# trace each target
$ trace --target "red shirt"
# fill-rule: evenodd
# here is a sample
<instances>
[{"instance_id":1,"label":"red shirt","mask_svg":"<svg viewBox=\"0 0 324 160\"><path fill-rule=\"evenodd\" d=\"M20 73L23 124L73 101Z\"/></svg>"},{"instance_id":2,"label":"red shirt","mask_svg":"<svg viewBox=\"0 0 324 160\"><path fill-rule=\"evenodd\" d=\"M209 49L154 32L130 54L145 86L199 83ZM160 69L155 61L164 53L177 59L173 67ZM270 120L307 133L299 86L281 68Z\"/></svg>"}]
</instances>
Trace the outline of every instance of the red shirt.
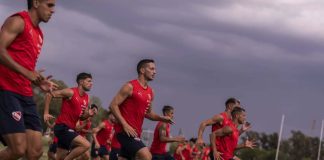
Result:
<instances>
[{"instance_id":1,"label":"red shirt","mask_svg":"<svg viewBox=\"0 0 324 160\"><path fill-rule=\"evenodd\" d=\"M176 153L177 152L174 152L174 155L173 156L175 160L182 160L182 159L181 155ZM176 151L179 149L177 148L183 147L183 144L178 144L178 146L177 146L175 151ZM181 152L182 152L182 151L181 150Z\"/></svg>"},{"instance_id":2,"label":"red shirt","mask_svg":"<svg viewBox=\"0 0 324 160\"><path fill-rule=\"evenodd\" d=\"M152 89L148 86L145 88L141 86L137 79L136 79L129 82L133 87L132 95L125 100L119 107L121 114L128 124L135 129L139 137L141 136L142 131L142 127L145 115L148 108L150 107L153 96L153 94ZM116 124L116 132L119 133L123 131L121 124Z\"/></svg>"},{"instance_id":3,"label":"red shirt","mask_svg":"<svg viewBox=\"0 0 324 160\"><path fill-rule=\"evenodd\" d=\"M112 148L116 149L120 149L121 147L120 143L118 141L116 136L116 132L115 132L112 139L111 146Z\"/></svg>"},{"instance_id":4,"label":"red shirt","mask_svg":"<svg viewBox=\"0 0 324 160\"><path fill-rule=\"evenodd\" d=\"M218 124L213 124L212 127L212 132L216 131L216 130L224 127L225 126L226 126L232 122L231 118L227 116L227 113L226 112L223 112L219 114L223 117L223 120L221 124L216 123Z\"/></svg>"},{"instance_id":5,"label":"red shirt","mask_svg":"<svg viewBox=\"0 0 324 160\"><path fill-rule=\"evenodd\" d=\"M221 157L225 160L228 160L234 157L234 153L235 149L237 146L239 138L239 130L238 130L236 125L235 124L231 122L228 126L229 126L232 128L233 132L232 134L227 136L221 137L220 136L217 140L216 138L216 147L218 152L222 153Z\"/></svg>"},{"instance_id":6,"label":"red shirt","mask_svg":"<svg viewBox=\"0 0 324 160\"><path fill-rule=\"evenodd\" d=\"M82 136L84 137L89 133L81 131L84 130L89 130L91 127L91 120L86 120L86 122L85 120L86 124L84 128L82 128L82 130L78 133ZM83 125L84 121L79 121L79 125Z\"/></svg>"},{"instance_id":7,"label":"red shirt","mask_svg":"<svg viewBox=\"0 0 324 160\"><path fill-rule=\"evenodd\" d=\"M113 124L111 124L108 120L104 120L103 123L105 123L105 127L100 130L97 134L96 137L100 146L105 145L107 145L107 140L111 140L113 132Z\"/></svg>"},{"instance_id":8,"label":"red shirt","mask_svg":"<svg viewBox=\"0 0 324 160\"><path fill-rule=\"evenodd\" d=\"M185 160L191 160L192 159L191 155L192 153L192 149L190 145L191 144L186 144L185 148L182 150L182 155L183 155Z\"/></svg>"},{"instance_id":9,"label":"red shirt","mask_svg":"<svg viewBox=\"0 0 324 160\"><path fill-rule=\"evenodd\" d=\"M79 88L70 88L72 89L74 93L72 97L70 98L63 98L62 106L61 107L61 111L55 123L58 124L64 124L70 128L71 129L75 129L77 121L79 120L81 113L82 109L83 109L87 108L89 100L88 94L86 93L85 92L83 96L80 96L78 89Z\"/></svg>"},{"instance_id":10,"label":"red shirt","mask_svg":"<svg viewBox=\"0 0 324 160\"><path fill-rule=\"evenodd\" d=\"M16 62L28 70L33 71L35 70L36 63L42 47L43 43L43 35L41 30L38 26L34 26L29 15L27 11L23 11L10 16L19 16L23 19L24 23L24 28L23 32L18 35L13 41L7 49L9 56ZM26 78L22 75L13 71L2 64L0 64L0 89L10 91L25 96L33 96L32 88L31 86L31 82Z\"/></svg>"},{"instance_id":11,"label":"red shirt","mask_svg":"<svg viewBox=\"0 0 324 160\"><path fill-rule=\"evenodd\" d=\"M208 160L208 159L210 152L210 147L204 147L203 150L202 156L202 160Z\"/></svg>"},{"instance_id":12,"label":"red shirt","mask_svg":"<svg viewBox=\"0 0 324 160\"><path fill-rule=\"evenodd\" d=\"M159 133L160 127L164 124L166 124L166 135L164 136L169 137L170 131L170 124L166 123L160 121L156 126L154 133L154 136L152 144L150 149L151 153L156 154L166 154L166 147L167 143L165 142L160 141L160 131Z\"/></svg>"}]
</instances>

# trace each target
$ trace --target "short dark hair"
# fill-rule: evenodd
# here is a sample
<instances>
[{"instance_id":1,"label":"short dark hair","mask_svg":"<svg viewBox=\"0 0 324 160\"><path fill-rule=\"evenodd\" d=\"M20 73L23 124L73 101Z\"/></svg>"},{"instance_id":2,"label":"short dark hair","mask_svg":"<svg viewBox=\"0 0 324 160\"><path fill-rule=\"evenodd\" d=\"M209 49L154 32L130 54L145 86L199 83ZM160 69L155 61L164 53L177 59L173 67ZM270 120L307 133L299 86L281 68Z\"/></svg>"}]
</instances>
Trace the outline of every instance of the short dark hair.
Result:
<instances>
[{"instance_id":1,"label":"short dark hair","mask_svg":"<svg viewBox=\"0 0 324 160\"><path fill-rule=\"evenodd\" d=\"M232 110L231 114L233 118L236 114L240 113L245 112L245 109L240 107L236 107Z\"/></svg>"},{"instance_id":2,"label":"short dark hair","mask_svg":"<svg viewBox=\"0 0 324 160\"><path fill-rule=\"evenodd\" d=\"M229 98L228 98L225 103L225 106L227 106L232 103L235 104L235 103L239 103L240 105L240 101L237 99L233 97Z\"/></svg>"},{"instance_id":3,"label":"short dark hair","mask_svg":"<svg viewBox=\"0 0 324 160\"><path fill-rule=\"evenodd\" d=\"M27 0L27 5L28 9L31 9L33 5L33 0Z\"/></svg>"},{"instance_id":4,"label":"short dark hair","mask_svg":"<svg viewBox=\"0 0 324 160\"><path fill-rule=\"evenodd\" d=\"M77 76L76 81L79 85L79 81L82 80L86 79L87 78L92 78L92 75L89 73L81 72L83 73L79 73Z\"/></svg>"},{"instance_id":5,"label":"short dark hair","mask_svg":"<svg viewBox=\"0 0 324 160\"><path fill-rule=\"evenodd\" d=\"M140 74L140 69L144 67L147 63L154 63L154 60L152 59L143 59L139 61L137 65L137 73Z\"/></svg>"},{"instance_id":6,"label":"short dark hair","mask_svg":"<svg viewBox=\"0 0 324 160\"><path fill-rule=\"evenodd\" d=\"M174 109L172 106L166 105L165 105L162 110L163 114L165 114L170 111Z\"/></svg>"},{"instance_id":7,"label":"short dark hair","mask_svg":"<svg viewBox=\"0 0 324 160\"><path fill-rule=\"evenodd\" d=\"M98 111L98 106L95 104L91 104L90 107L90 109L92 109L96 108Z\"/></svg>"}]
</instances>

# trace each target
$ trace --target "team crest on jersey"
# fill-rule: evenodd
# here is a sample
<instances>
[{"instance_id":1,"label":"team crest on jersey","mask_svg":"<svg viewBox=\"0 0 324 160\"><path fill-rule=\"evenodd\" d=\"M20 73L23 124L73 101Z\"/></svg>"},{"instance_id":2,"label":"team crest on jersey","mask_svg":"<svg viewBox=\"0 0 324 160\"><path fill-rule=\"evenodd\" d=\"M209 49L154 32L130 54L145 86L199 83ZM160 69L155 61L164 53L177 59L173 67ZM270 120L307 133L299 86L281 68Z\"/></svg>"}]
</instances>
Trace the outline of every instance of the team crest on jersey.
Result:
<instances>
[{"instance_id":1,"label":"team crest on jersey","mask_svg":"<svg viewBox=\"0 0 324 160\"><path fill-rule=\"evenodd\" d=\"M142 92L139 91L137 92L139 96L142 96Z\"/></svg>"},{"instance_id":2,"label":"team crest on jersey","mask_svg":"<svg viewBox=\"0 0 324 160\"><path fill-rule=\"evenodd\" d=\"M12 116L16 121L20 121L22 115L20 111L14 111L16 112L12 112Z\"/></svg>"}]
</instances>

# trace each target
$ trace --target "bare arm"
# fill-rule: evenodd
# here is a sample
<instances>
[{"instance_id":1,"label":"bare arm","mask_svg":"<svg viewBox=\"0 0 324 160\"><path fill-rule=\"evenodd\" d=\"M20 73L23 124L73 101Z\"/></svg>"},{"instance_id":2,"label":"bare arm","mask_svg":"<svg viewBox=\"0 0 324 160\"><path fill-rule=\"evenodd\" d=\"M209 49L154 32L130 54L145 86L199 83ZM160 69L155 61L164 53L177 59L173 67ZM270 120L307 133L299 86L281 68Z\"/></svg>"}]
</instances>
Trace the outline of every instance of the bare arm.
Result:
<instances>
[{"instance_id":1,"label":"bare arm","mask_svg":"<svg viewBox=\"0 0 324 160\"><path fill-rule=\"evenodd\" d=\"M92 129L92 136L96 146L96 148L99 148L100 146L98 141L96 137L98 132L102 129L105 128L105 123L103 122L101 122L98 126Z\"/></svg>"},{"instance_id":2,"label":"bare arm","mask_svg":"<svg viewBox=\"0 0 324 160\"><path fill-rule=\"evenodd\" d=\"M230 127L226 126L222 128L215 131L210 134L210 138L211 148L213 152L214 159L217 160L221 159L221 154L223 153L219 153L217 150L216 143L215 144L216 140L216 137L221 137L226 136L232 134L233 130Z\"/></svg>"},{"instance_id":3,"label":"bare arm","mask_svg":"<svg viewBox=\"0 0 324 160\"><path fill-rule=\"evenodd\" d=\"M218 123L221 123L223 121L223 117L220 115L216 115L211 118L206 120L205 120L202 122L201 123L199 127L197 140L197 144L203 144L203 141L202 136L206 127L207 126Z\"/></svg>"},{"instance_id":4,"label":"bare arm","mask_svg":"<svg viewBox=\"0 0 324 160\"><path fill-rule=\"evenodd\" d=\"M65 89L53 91L50 95L50 93L47 93L45 96L45 100L44 105L45 103L44 110L44 121L46 122L51 119L54 118L53 116L49 114L49 109L50 103L53 97L56 98L68 98L72 97L74 93L72 89L68 88Z\"/></svg>"},{"instance_id":5,"label":"bare arm","mask_svg":"<svg viewBox=\"0 0 324 160\"><path fill-rule=\"evenodd\" d=\"M76 125L75 130L79 132L82 131L83 131L84 128L87 124L86 120L85 122L84 120L82 124L79 123L81 122L79 119Z\"/></svg>"},{"instance_id":6,"label":"bare arm","mask_svg":"<svg viewBox=\"0 0 324 160\"><path fill-rule=\"evenodd\" d=\"M120 112L119 107L126 99L127 98L132 95L133 87L130 83L126 83L128 84L123 85L119 92L117 94L113 99L110 105L110 108L112 112L119 122L122 125L123 129L128 136L136 137L138 136L136 132L126 121L123 117Z\"/></svg>"},{"instance_id":7,"label":"bare arm","mask_svg":"<svg viewBox=\"0 0 324 160\"><path fill-rule=\"evenodd\" d=\"M32 72L28 70L13 60L9 54L8 55L7 49L19 34L23 32L24 28L24 23L23 19L19 16L15 16L7 19L4 24L1 30L0 35L0 63L17 73L21 74L33 82L36 78L37 77L33 77Z\"/></svg>"},{"instance_id":8,"label":"bare arm","mask_svg":"<svg viewBox=\"0 0 324 160\"><path fill-rule=\"evenodd\" d=\"M181 142L185 141L185 138L183 137L175 137L171 138L166 136L166 125L164 122L159 128L159 137L160 141L165 142Z\"/></svg>"}]
</instances>

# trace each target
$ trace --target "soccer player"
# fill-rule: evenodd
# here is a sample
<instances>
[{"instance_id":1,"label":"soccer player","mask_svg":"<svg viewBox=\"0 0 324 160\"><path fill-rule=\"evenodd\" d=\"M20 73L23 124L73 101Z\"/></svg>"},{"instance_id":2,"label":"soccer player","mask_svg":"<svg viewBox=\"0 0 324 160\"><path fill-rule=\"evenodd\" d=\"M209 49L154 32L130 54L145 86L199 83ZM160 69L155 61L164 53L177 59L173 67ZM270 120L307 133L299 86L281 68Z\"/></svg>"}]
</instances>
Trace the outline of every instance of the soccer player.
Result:
<instances>
[{"instance_id":1,"label":"soccer player","mask_svg":"<svg viewBox=\"0 0 324 160\"><path fill-rule=\"evenodd\" d=\"M172 156L167 153L166 148L167 143L174 142L184 142L185 140L185 138L180 136L176 137L170 137L170 125L169 123L161 122L161 121L157 123L154 133L154 136L152 144L150 150L153 156L153 159L151 160L168 160L173 159L169 157L171 157ZM173 119L174 113L174 108L171 106L165 105L162 110L164 116L171 117L169 118Z\"/></svg>"},{"instance_id":2,"label":"soccer player","mask_svg":"<svg viewBox=\"0 0 324 160\"><path fill-rule=\"evenodd\" d=\"M103 119L101 123L95 128L93 128L93 134L92 132L93 142L93 146L91 152L91 157L97 160L101 159L102 160L109 160L109 153L110 149L111 141L113 137L114 131L113 127L116 120L113 114L109 111L105 117L107 117L107 119Z\"/></svg>"},{"instance_id":3,"label":"soccer player","mask_svg":"<svg viewBox=\"0 0 324 160\"><path fill-rule=\"evenodd\" d=\"M238 142L240 134L238 129L236 128L240 125L244 124L246 120L246 114L244 109L240 107L235 107L231 113L233 120L228 124L222 128L218 129L217 130L212 132L210 136L210 141L212 148L212 154L213 152L211 159L218 160L238 160L240 159L234 156L234 151L237 149L246 148L244 147L252 148L255 146L253 141L246 140L243 144L238 145Z\"/></svg>"},{"instance_id":4,"label":"soccer player","mask_svg":"<svg viewBox=\"0 0 324 160\"><path fill-rule=\"evenodd\" d=\"M225 103L225 111L212 117L212 118L205 120L202 122L201 123L198 131L198 135L197 144L201 145L204 143L202 137L204 131L206 126L212 125L212 131L214 131L225 126L231 122L231 111L236 107L240 107L240 101L235 98L229 98ZM248 126L244 126L243 128L242 126L242 132L248 129L249 128Z\"/></svg>"},{"instance_id":5,"label":"soccer player","mask_svg":"<svg viewBox=\"0 0 324 160\"><path fill-rule=\"evenodd\" d=\"M168 123L172 123L172 120L168 117L162 117L153 112L152 107L152 102L154 98L153 90L148 84L148 82L153 80L156 74L156 70L154 60L148 59L143 59L138 63L137 68L138 78L130 81L124 85L113 99L110 105L111 110L119 122L116 126L117 138L121 146L121 153L120 155L121 159L127 158L128 159L132 159L132 158L144 160L151 160L152 156L149 150L140 139L144 118L156 121L163 121Z\"/></svg>"},{"instance_id":6,"label":"soccer player","mask_svg":"<svg viewBox=\"0 0 324 160\"><path fill-rule=\"evenodd\" d=\"M79 135L83 137L89 141L89 139L87 139L87 135L91 133L92 133L91 125L92 123L91 124L92 117L89 117L89 118L83 121L78 120L76 127L76 131L77 131ZM90 153L88 149L87 151L82 154L82 155L77 158L79 160L89 160L90 158ZM94 109L98 110L98 108L95 104L91 104L90 109Z\"/></svg>"},{"instance_id":7,"label":"soccer player","mask_svg":"<svg viewBox=\"0 0 324 160\"><path fill-rule=\"evenodd\" d=\"M54 12L55 4L55 0L27 0L28 4L28 11L22 11L15 14L6 19L0 31L0 135L7 146L0 151L0 156L2 160L17 159L24 156L30 160L34 160L39 159L42 155L42 130L41 121L36 109L36 105L33 99L32 83L43 91L48 92L58 87L42 75L40 71L36 71L35 68L43 43L43 35L39 25L42 22L48 22Z\"/></svg>"},{"instance_id":8,"label":"soccer player","mask_svg":"<svg viewBox=\"0 0 324 160\"><path fill-rule=\"evenodd\" d=\"M90 91L92 84L92 78L91 74L87 73L81 73L77 75L76 81L78 85L77 87L53 91L52 94L46 94L45 100L44 117L45 122L54 117L48 113L49 109L50 102L52 97L57 98L61 98L63 99L60 113L55 123L54 129L54 133L58 139L57 160L61 160L62 159L67 160L71 160L79 156L85 152L90 148L90 143L83 137L78 134L75 129L78 120L85 120L95 115L98 110L94 108L95 109L88 108L89 98L88 94L86 92Z\"/></svg>"}]
</instances>

